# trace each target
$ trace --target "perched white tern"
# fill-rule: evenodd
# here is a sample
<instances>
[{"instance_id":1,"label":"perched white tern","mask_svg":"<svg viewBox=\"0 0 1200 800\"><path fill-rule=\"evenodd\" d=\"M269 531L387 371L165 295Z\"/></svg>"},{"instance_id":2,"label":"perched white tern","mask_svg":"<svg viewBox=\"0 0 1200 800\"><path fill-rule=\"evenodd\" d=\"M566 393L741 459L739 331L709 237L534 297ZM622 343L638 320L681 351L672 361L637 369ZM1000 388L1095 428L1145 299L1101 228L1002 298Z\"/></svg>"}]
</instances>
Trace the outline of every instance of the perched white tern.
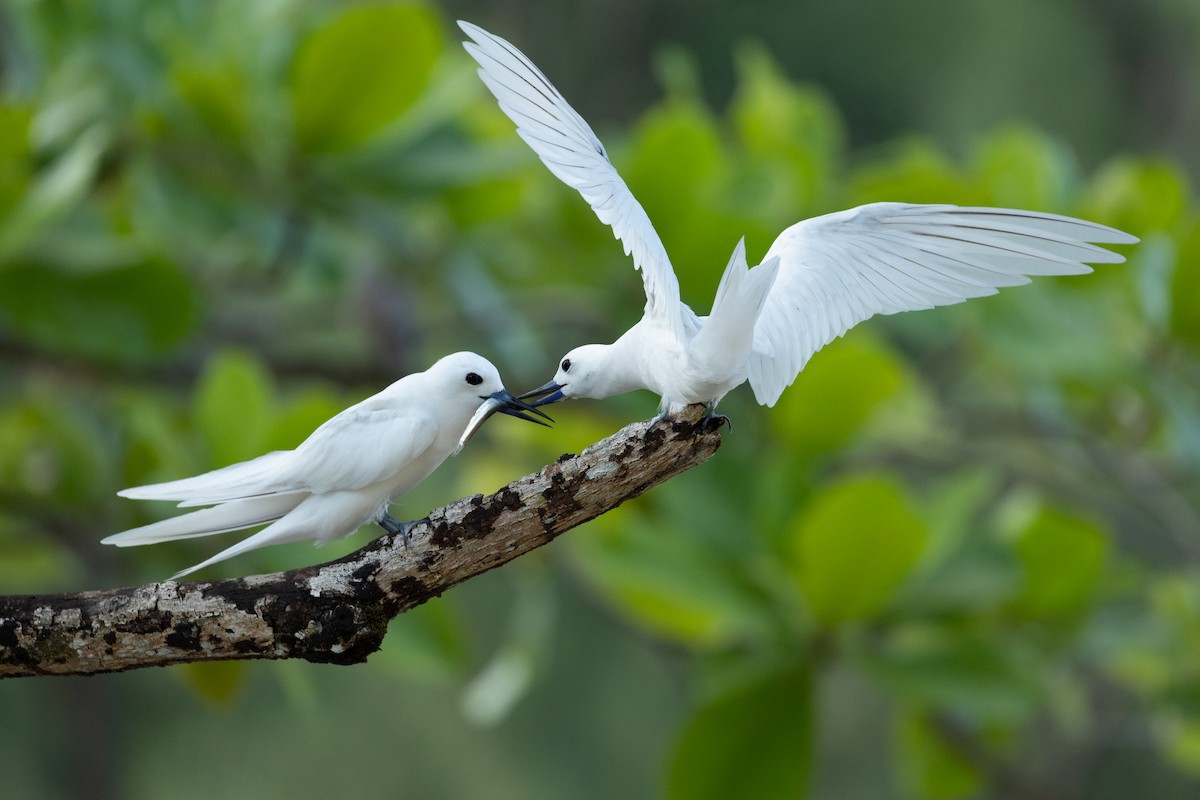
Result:
<instances>
[{"instance_id":1,"label":"perched white tern","mask_svg":"<svg viewBox=\"0 0 1200 800\"><path fill-rule=\"evenodd\" d=\"M458 352L440 359L426 371L407 375L377 394L357 403L324 423L294 450L272 452L260 457L190 478L122 490L119 495L135 499L179 501L179 507L213 506L109 536L102 542L122 547L211 535L271 523L267 527L212 557L173 576L178 578L223 560L263 546L311 539L318 545L347 536L369 521L376 521L389 532L402 534L406 541L411 523L396 522L387 512L391 500L413 488L460 448L495 410L543 425L535 416L550 417L506 392L496 368L486 359L471 352Z\"/></svg>"},{"instance_id":2,"label":"perched white tern","mask_svg":"<svg viewBox=\"0 0 1200 800\"><path fill-rule=\"evenodd\" d=\"M699 317L681 300L676 274L647 215L620 177L591 128L529 59L508 42L464 21L458 24L472 40L463 45L480 66L479 74L523 139L558 179L579 191L603 223L608 224L642 273L647 300L643 318L613 343L583 345L565 354L552 381L521 398L543 396L536 406L572 397L601 398L644 387L661 396L660 418L691 403L704 403L712 419L729 421L713 413L718 400L748 379L758 403L772 407L818 349L873 315L926 309L996 293L997 288L1028 283L1030 275L1071 275L1092 272L1085 263L1121 263L1124 257L1088 243L1131 244L1137 238L1104 225L1053 214L1009 209L899 203L874 203L801 221L779 234L759 266L748 268L743 242L738 243L719 283L709 317Z\"/></svg>"}]
</instances>

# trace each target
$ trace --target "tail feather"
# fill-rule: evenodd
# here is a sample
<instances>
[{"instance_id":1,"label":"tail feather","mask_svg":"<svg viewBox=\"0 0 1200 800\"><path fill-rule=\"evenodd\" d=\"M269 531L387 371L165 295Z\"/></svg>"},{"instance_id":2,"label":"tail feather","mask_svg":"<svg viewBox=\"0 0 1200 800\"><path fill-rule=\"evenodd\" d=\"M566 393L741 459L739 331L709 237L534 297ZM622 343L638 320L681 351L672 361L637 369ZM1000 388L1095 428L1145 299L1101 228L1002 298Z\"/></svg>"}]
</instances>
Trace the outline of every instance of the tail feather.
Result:
<instances>
[{"instance_id":1,"label":"tail feather","mask_svg":"<svg viewBox=\"0 0 1200 800\"><path fill-rule=\"evenodd\" d=\"M268 494L287 489L285 464L295 451L274 451L249 461L239 463L189 478L125 489L118 492L119 496L135 499L156 500L178 500L181 507L205 505Z\"/></svg>"},{"instance_id":2,"label":"tail feather","mask_svg":"<svg viewBox=\"0 0 1200 800\"><path fill-rule=\"evenodd\" d=\"M711 312L702 329L693 342L704 349L722 349L741 352L748 349L753 340L755 323L775 280L780 260L775 257L753 268L747 266L744 239L738 242L720 282Z\"/></svg>"},{"instance_id":3,"label":"tail feather","mask_svg":"<svg viewBox=\"0 0 1200 800\"><path fill-rule=\"evenodd\" d=\"M286 525L286 522L279 525L272 525L234 544L213 556L195 565L175 573L169 580L173 581L217 563L261 547L308 539L305 530L289 526L292 530L286 531L281 529L280 525Z\"/></svg>"},{"instance_id":4,"label":"tail feather","mask_svg":"<svg viewBox=\"0 0 1200 800\"><path fill-rule=\"evenodd\" d=\"M308 495L302 491L285 494L279 494L233 500L217 506L170 518L108 536L102 542L120 547L133 546L205 536L238 530L277 520L300 504Z\"/></svg>"}]
</instances>

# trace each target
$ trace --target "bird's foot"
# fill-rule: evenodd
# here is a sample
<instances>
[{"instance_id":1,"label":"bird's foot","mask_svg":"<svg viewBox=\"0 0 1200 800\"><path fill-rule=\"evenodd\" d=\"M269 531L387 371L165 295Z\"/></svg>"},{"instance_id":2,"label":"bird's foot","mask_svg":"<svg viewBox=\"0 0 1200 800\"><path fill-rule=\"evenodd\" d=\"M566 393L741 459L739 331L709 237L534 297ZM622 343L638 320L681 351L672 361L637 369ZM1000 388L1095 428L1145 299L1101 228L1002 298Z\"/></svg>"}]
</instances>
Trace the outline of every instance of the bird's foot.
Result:
<instances>
[{"instance_id":1,"label":"bird's foot","mask_svg":"<svg viewBox=\"0 0 1200 800\"><path fill-rule=\"evenodd\" d=\"M714 409L710 407L702 418L700 419L698 424L701 429L706 430L718 431L722 425L728 426L730 434L733 429L731 419L726 415L716 413Z\"/></svg>"},{"instance_id":2,"label":"bird's foot","mask_svg":"<svg viewBox=\"0 0 1200 800\"><path fill-rule=\"evenodd\" d=\"M643 440L647 438L657 425L668 417L668 411L662 411L652 419L642 435Z\"/></svg>"},{"instance_id":3,"label":"bird's foot","mask_svg":"<svg viewBox=\"0 0 1200 800\"><path fill-rule=\"evenodd\" d=\"M386 512L378 522L378 524L391 534L400 534L403 546L408 549L411 537L411 530L418 522L402 522L398 521Z\"/></svg>"}]
</instances>

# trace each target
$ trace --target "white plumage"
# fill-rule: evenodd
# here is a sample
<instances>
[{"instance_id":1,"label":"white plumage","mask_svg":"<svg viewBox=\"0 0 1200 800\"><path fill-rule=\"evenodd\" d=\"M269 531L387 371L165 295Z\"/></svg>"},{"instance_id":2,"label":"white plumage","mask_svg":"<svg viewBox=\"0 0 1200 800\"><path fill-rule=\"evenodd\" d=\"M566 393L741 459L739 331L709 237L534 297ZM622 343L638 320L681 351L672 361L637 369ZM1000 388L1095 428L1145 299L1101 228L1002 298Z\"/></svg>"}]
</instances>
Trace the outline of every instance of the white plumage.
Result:
<instances>
[{"instance_id":1,"label":"white plumage","mask_svg":"<svg viewBox=\"0 0 1200 800\"><path fill-rule=\"evenodd\" d=\"M1030 275L1070 275L1091 272L1086 263L1121 263L1124 257L1088 243L1131 244L1138 238L1109 227L1065 216L1020 210L897 203L875 203L802 221L785 230L773 243L760 266L749 268L740 242L722 278L710 317L699 317L680 299L676 275L648 216L613 167L596 135L533 63L510 43L466 22L458 24L472 40L463 45L480 66L479 75L517 126L517 132L556 176L583 195L602 222L609 224L643 276L647 299L644 317L611 345L586 345L566 353L553 380L525 397L545 394L539 405L570 397L602 397L643 387L660 394L663 413L700 401L712 409L726 392L748 380L759 403L772 406L818 349L873 315L927 309L995 293L998 288L1028 283Z\"/></svg>"},{"instance_id":2,"label":"white plumage","mask_svg":"<svg viewBox=\"0 0 1200 800\"><path fill-rule=\"evenodd\" d=\"M117 494L133 499L178 501L179 507L214 506L106 537L103 543L124 547L211 535L269 523L267 527L210 558L173 576L177 578L228 558L267 545L311 539L318 545L349 535L367 522L378 521L386 528L407 534L407 527L386 515L389 503L424 479L460 446L489 415L496 410L536 422L527 412L540 413L508 394L494 365L477 354L461 352L442 358L427 370L403 377L379 393L347 409L325 422L294 450L272 452L255 459L185 479L127 489Z\"/></svg>"}]
</instances>

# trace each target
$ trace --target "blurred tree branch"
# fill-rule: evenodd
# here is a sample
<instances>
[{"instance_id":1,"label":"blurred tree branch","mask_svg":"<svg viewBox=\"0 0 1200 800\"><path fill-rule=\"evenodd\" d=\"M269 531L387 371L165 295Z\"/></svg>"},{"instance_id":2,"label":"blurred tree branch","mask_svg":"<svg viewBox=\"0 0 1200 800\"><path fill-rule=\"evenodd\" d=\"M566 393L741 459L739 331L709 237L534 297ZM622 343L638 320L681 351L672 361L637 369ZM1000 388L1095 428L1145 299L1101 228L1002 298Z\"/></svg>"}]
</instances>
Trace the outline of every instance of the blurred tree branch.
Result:
<instances>
[{"instance_id":1,"label":"blurred tree branch","mask_svg":"<svg viewBox=\"0 0 1200 800\"><path fill-rule=\"evenodd\" d=\"M647 422L634 423L577 455L568 455L486 497L477 494L436 510L417 528L407 549L396 536L385 536L336 562L268 575L199 583L158 583L130 588L49 595L0 596L0 678L42 675L83 675L199 661L300 658L314 662L360 664L380 646L390 619L474 576L497 567L610 510L662 482L707 460L721 444L719 434L697 428L703 409L695 405L647 433Z\"/></svg>"}]
</instances>

